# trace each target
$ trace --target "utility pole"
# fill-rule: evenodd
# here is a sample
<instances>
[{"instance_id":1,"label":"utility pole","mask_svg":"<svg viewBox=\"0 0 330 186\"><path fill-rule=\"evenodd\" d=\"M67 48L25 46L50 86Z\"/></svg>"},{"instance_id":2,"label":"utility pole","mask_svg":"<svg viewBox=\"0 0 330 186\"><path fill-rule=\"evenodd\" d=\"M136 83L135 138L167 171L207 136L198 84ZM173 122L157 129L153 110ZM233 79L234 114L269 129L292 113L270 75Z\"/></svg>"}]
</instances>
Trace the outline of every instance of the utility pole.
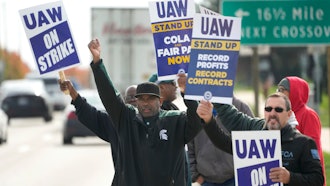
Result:
<instances>
[{"instance_id":1,"label":"utility pole","mask_svg":"<svg viewBox=\"0 0 330 186\"><path fill-rule=\"evenodd\" d=\"M326 58L327 66L327 84L328 100L328 107L329 109L330 107L330 94L329 96L330 90L330 63L329 65L330 61L330 46L327 46L326 48L327 60ZM330 108L329 110L328 108L328 116L330 116ZM330 117L329 118L329 128L330 126Z\"/></svg>"},{"instance_id":2,"label":"utility pole","mask_svg":"<svg viewBox=\"0 0 330 186\"><path fill-rule=\"evenodd\" d=\"M7 35L6 28L7 30L6 25L7 25L6 22L6 13L7 15L6 6L6 1L4 0L0 0L1 1L0 10L0 46L3 50L5 48Z\"/></svg>"},{"instance_id":3,"label":"utility pole","mask_svg":"<svg viewBox=\"0 0 330 186\"><path fill-rule=\"evenodd\" d=\"M203 0L201 4L203 7L204 5L206 9L207 8L215 12L220 13L221 13L220 10L220 0Z\"/></svg>"},{"instance_id":4,"label":"utility pole","mask_svg":"<svg viewBox=\"0 0 330 186\"><path fill-rule=\"evenodd\" d=\"M254 47L252 47L253 52L252 61L252 72L253 84L254 90L255 96L254 94L255 106L255 115L258 116L259 116L259 62L258 49L255 45Z\"/></svg>"},{"instance_id":5,"label":"utility pole","mask_svg":"<svg viewBox=\"0 0 330 186\"><path fill-rule=\"evenodd\" d=\"M1 1L0 8L0 84L4 79L4 71L5 67L4 54L4 48L2 44L2 38L6 36L5 27L5 7L6 9L5 1Z\"/></svg>"}]
</instances>

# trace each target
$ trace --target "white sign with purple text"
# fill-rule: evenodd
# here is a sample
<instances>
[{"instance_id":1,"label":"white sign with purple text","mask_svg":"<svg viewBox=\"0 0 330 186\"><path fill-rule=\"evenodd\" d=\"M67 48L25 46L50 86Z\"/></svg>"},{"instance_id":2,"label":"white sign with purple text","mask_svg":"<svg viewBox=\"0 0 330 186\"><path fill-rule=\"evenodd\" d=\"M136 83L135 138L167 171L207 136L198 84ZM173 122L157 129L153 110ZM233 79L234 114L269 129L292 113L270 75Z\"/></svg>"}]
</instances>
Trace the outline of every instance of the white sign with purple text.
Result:
<instances>
[{"instance_id":1,"label":"white sign with purple text","mask_svg":"<svg viewBox=\"0 0 330 186\"><path fill-rule=\"evenodd\" d=\"M191 100L200 100L205 99L217 103L232 104L233 91L239 55L241 32L241 18L218 15L212 15L196 13L193 20L193 29L191 45L190 61L184 98Z\"/></svg>"},{"instance_id":2,"label":"white sign with purple text","mask_svg":"<svg viewBox=\"0 0 330 186\"><path fill-rule=\"evenodd\" d=\"M178 73L187 73L190 60L191 41L193 22L193 16L195 13L195 5L193 0L168 0L166 1L161 0L157 1L153 1L149 2L149 11L151 24L151 28L153 35L156 54L158 77L158 81L176 79Z\"/></svg>"},{"instance_id":3,"label":"white sign with purple text","mask_svg":"<svg viewBox=\"0 0 330 186\"><path fill-rule=\"evenodd\" d=\"M30 43L38 68L40 74L50 73L49 72L62 70L64 69L80 63L76 46L75 46L73 38L70 31L68 20L62 1L58 1L52 3L44 4L20 10L19 12L28 40L29 38Z\"/></svg>"},{"instance_id":4,"label":"white sign with purple text","mask_svg":"<svg viewBox=\"0 0 330 186\"><path fill-rule=\"evenodd\" d=\"M232 131L232 143L235 174L235 182L237 186L282 186L282 183L273 183L269 177L270 169L274 167L282 167L281 144L280 130L260 130L258 131Z\"/></svg>"}]
</instances>

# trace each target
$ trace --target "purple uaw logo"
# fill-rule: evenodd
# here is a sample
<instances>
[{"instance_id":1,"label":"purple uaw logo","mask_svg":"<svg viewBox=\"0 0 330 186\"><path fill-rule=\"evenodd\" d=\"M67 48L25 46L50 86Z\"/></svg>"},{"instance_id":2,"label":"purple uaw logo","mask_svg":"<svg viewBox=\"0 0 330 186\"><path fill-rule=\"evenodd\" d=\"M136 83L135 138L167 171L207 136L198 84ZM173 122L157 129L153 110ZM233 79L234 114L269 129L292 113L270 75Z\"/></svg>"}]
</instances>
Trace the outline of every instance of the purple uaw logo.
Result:
<instances>
[{"instance_id":1,"label":"purple uaw logo","mask_svg":"<svg viewBox=\"0 0 330 186\"><path fill-rule=\"evenodd\" d=\"M279 160L275 160L273 161L267 162L250 166L246 167L239 168L237 169L238 179L238 185L255 186L276 186L274 185L278 186L281 184L272 182L268 175L269 175L270 171L271 168L275 167L279 167Z\"/></svg>"},{"instance_id":2,"label":"purple uaw logo","mask_svg":"<svg viewBox=\"0 0 330 186\"><path fill-rule=\"evenodd\" d=\"M204 94L204 99L207 100L211 100L212 98L212 93L210 91L206 91Z\"/></svg>"}]
</instances>

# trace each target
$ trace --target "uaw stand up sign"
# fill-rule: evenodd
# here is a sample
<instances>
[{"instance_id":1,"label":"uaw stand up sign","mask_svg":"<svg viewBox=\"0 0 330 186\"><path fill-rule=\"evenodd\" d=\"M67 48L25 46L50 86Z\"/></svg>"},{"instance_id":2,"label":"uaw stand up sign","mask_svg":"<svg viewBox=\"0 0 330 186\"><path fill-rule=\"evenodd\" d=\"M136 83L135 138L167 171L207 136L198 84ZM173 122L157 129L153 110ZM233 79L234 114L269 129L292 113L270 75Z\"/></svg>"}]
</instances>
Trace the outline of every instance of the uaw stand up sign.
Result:
<instances>
[{"instance_id":1,"label":"uaw stand up sign","mask_svg":"<svg viewBox=\"0 0 330 186\"><path fill-rule=\"evenodd\" d=\"M193 21L193 29L191 47L190 62L188 72L187 83L185 93L185 99L198 100L203 99L218 103L232 104L233 91L240 46L241 30L241 18L230 17L219 15L208 15L195 13Z\"/></svg>"}]
</instances>

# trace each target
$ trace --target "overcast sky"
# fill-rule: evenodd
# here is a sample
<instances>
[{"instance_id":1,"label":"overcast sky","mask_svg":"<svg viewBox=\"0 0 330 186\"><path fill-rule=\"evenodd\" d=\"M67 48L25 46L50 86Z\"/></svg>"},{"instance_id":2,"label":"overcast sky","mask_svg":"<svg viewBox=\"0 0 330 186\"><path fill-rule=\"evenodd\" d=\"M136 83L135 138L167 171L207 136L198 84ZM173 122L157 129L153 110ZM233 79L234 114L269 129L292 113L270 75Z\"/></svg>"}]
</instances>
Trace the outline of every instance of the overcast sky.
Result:
<instances>
[{"instance_id":1,"label":"overcast sky","mask_svg":"<svg viewBox=\"0 0 330 186\"><path fill-rule=\"evenodd\" d=\"M93 7L148 7L148 0L63 0L64 7L68 18L72 34L76 43L81 64L81 67L87 67L90 62L91 58L87 45L91 38L91 13L90 9ZM25 0L27 1L19 0L0 0L0 45L2 48L6 48L10 51L14 51L20 53L23 60L27 62L31 69L38 69L34 58L19 15L19 10L29 8L31 7L57 1L55 0Z\"/></svg>"}]
</instances>

